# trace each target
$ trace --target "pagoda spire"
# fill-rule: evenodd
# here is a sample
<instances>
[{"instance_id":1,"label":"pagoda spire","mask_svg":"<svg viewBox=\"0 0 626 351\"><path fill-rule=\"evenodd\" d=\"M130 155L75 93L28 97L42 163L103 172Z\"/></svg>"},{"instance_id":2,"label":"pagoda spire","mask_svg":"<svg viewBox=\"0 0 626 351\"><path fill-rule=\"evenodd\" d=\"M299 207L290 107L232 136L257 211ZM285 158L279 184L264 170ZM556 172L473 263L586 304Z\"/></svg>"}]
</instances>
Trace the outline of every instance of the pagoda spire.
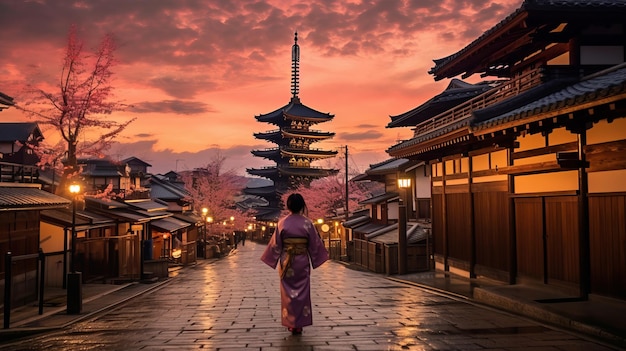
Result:
<instances>
[{"instance_id":1,"label":"pagoda spire","mask_svg":"<svg viewBox=\"0 0 626 351\"><path fill-rule=\"evenodd\" d=\"M299 102L299 96L298 98L299 88L299 71L300 49L297 43L298 38L297 37L297 30L294 36L294 44L292 47L292 67L291 88L292 98L290 99L294 102Z\"/></svg>"}]
</instances>

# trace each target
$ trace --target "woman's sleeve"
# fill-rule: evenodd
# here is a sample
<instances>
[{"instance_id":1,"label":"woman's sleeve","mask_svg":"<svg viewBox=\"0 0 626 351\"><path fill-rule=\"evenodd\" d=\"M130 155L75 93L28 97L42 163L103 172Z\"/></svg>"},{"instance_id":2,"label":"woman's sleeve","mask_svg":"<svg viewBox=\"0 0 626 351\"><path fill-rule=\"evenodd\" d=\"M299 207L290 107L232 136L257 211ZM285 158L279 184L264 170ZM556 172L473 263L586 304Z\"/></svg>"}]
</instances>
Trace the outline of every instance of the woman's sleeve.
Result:
<instances>
[{"instance_id":1,"label":"woman's sleeve","mask_svg":"<svg viewBox=\"0 0 626 351\"><path fill-rule=\"evenodd\" d=\"M279 228L277 227L272 236L266 248L261 257L261 260L266 264L272 268L275 269L279 259L282 252L282 241L277 233L279 232Z\"/></svg>"},{"instance_id":2,"label":"woman's sleeve","mask_svg":"<svg viewBox=\"0 0 626 351\"><path fill-rule=\"evenodd\" d=\"M308 250L311 261L312 266L314 269L320 266L329 259L329 255L319 234L317 230L310 221L307 229L309 239Z\"/></svg>"}]
</instances>

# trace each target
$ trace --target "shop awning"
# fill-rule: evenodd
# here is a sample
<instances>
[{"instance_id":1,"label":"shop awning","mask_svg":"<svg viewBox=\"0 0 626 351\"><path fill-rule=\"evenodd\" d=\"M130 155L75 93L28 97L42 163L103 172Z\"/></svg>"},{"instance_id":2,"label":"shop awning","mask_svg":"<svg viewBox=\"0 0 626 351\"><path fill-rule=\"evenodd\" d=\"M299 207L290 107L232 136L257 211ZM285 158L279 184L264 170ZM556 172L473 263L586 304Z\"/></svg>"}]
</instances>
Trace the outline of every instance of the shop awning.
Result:
<instances>
[{"instance_id":1,"label":"shop awning","mask_svg":"<svg viewBox=\"0 0 626 351\"><path fill-rule=\"evenodd\" d=\"M399 234L398 229L398 225L394 224L372 233L366 237L372 242L390 245L398 243ZM418 223L407 223L407 243L412 244L417 243L426 239L427 235L430 235L431 230L429 226Z\"/></svg>"},{"instance_id":2,"label":"shop awning","mask_svg":"<svg viewBox=\"0 0 626 351\"><path fill-rule=\"evenodd\" d=\"M19 185L14 186L0 186L0 211L12 211L35 210L41 210L68 207L71 203L71 201L62 197L49 193L35 186Z\"/></svg>"},{"instance_id":3,"label":"shop awning","mask_svg":"<svg viewBox=\"0 0 626 351\"><path fill-rule=\"evenodd\" d=\"M366 222L370 221L372 219L368 216L357 216L359 217L352 218L342 223L345 228L352 228L363 224Z\"/></svg>"},{"instance_id":4,"label":"shop awning","mask_svg":"<svg viewBox=\"0 0 626 351\"><path fill-rule=\"evenodd\" d=\"M191 226L191 224L181 220L171 217L159 219L150 222L151 227L166 232L174 232Z\"/></svg>"}]
</instances>

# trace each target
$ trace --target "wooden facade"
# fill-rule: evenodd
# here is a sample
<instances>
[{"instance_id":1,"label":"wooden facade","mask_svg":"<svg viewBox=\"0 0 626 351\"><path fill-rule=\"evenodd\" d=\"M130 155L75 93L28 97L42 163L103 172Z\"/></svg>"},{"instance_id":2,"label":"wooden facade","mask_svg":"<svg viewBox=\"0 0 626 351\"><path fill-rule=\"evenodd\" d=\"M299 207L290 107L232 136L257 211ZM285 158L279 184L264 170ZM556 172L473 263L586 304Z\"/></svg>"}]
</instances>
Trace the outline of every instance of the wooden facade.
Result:
<instances>
[{"instance_id":1,"label":"wooden facade","mask_svg":"<svg viewBox=\"0 0 626 351\"><path fill-rule=\"evenodd\" d=\"M566 289L587 299L589 293L626 300L626 209L626 63L626 30L621 19L626 13L626 3L608 2L598 6L584 1L553 2L527 0L512 14L461 51L435 62L432 72L436 79L451 78L462 73L465 78L477 73L502 79L493 89L436 115L416 120L413 138L393 146L387 151L390 155L429 162L432 173L432 219L436 268L473 277L485 276L517 284L545 284Z\"/></svg>"},{"instance_id":2,"label":"wooden facade","mask_svg":"<svg viewBox=\"0 0 626 351\"><path fill-rule=\"evenodd\" d=\"M352 181L374 181L384 184L384 193L365 200L359 204L368 208L367 215L358 217L348 221L343 224L351 233L353 253L352 258L356 264L376 273L398 274L399 260L398 256L400 236L399 224L401 210L406 211L406 217L408 221L406 229L407 244L406 251L406 271L413 272L428 270L430 266L429 256L426 248L431 246L428 239L431 233L430 224L430 177L429 166L422 162L416 162L405 159L390 159L371 166L365 173L355 177ZM401 176L413 179L410 189L399 189L398 180Z\"/></svg>"}]
</instances>

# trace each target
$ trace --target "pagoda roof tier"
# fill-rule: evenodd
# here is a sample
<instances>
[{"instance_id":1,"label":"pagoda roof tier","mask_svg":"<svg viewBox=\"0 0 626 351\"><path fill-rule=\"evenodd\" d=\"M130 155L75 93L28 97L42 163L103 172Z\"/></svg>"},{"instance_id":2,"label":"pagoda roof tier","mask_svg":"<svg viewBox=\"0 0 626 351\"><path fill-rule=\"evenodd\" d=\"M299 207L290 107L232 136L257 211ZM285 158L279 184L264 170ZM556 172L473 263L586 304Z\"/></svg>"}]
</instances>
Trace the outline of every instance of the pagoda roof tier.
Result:
<instances>
[{"instance_id":1,"label":"pagoda roof tier","mask_svg":"<svg viewBox=\"0 0 626 351\"><path fill-rule=\"evenodd\" d=\"M245 193L249 195L262 196L260 197L269 196L267 195L275 196L276 194L276 189L274 185L268 185L270 186L257 187L253 188L247 187L244 190Z\"/></svg>"},{"instance_id":2,"label":"pagoda roof tier","mask_svg":"<svg viewBox=\"0 0 626 351\"><path fill-rule=\"evenodd\" d=\"M252 195L257 196L263 198L270 203L269 207L273 203L280 201L280 196L281 192L278 191L274 185L269 185L261 187L253 188L247 188L243 189L243 192L248 195Z\"/></svg>"},{"instance_id":3,"label":"pagoda roof tier","mask_svg":"<svg viewBox=\"0 0 626 351\"><path fill-rule=\"evenodd\" d=\"M292 99L289 104L286 105L269 113L256 116L254 117L260 122L265 122L277 125L284 125L290 123L291 120L305 120L311 123L319 123L329 121L335 116L328 113L323 113L300 103L299 99Z\"/></svg>"},{"instance_id":4,"label":"pagoda roof tier","mask_svg":"<svg viewBox=\"0 0 626 351\"><path fill-rule=\"evenodd\" d=\"M335 150L310 149L302 149L286 147L287 148L282 148L281 153L283 156L292 157L302 157L319 159L323 159L333 157L339 153Z\"/></svg>"},{"instance_id":5,"label":"pagoda roof tier","mask_svg":"<svg viewBox=\"0 0 626 351\"><path fill-rule=\"evenodd\" d=\"M277 207L256 207L252 209L255 211L255 217L257 221L261 221L274 222L278 221L281 215L281 209Z\"/></svg>"},{"instance_id":6,"label":"pagoda roof tier","mask_svg":"<svg viewBox=\"0 0 626 351\"><path fill-rule=\"evenodd\" d=\"M278 142L282 140L290 138L294 138L309 139L315 141L325 140L334 137L335 133L333 132L326 132L314 130L285 129L283 130L275 130L264 132L254 133L255 138L260 139L266 140L274 142Z\"/></svg>"},{"instance_id":7,"label":"pagoda roof tier","mask_svg":"<svg viewBox=\"0 0 626 351\"><path fill-rule=\"evenodd\" d=\"M321 178L337 174L339 171L335 169L328 169L313 167L297 167L293 166L279 165L279 166L251 169L246 170L250 174L268 178L272 180L284 176L294 176L316 178Z\"/></svg>"},{"instance_id":8,"label":"pagoda roof tier","mask_svg":"<svg viewBox=\"0 0 626 351\"><path fill-rule=\"evenodd\" d=\"M311 149L304 149L287 147L277 148L273 148L261 150L255 150L251 151L253 155L259 157L263 157L277 162L285 158L296 157L302 157L312 159L323 159L333 157L339 152L331 150Z\"/></svg>"}]
</instances>

